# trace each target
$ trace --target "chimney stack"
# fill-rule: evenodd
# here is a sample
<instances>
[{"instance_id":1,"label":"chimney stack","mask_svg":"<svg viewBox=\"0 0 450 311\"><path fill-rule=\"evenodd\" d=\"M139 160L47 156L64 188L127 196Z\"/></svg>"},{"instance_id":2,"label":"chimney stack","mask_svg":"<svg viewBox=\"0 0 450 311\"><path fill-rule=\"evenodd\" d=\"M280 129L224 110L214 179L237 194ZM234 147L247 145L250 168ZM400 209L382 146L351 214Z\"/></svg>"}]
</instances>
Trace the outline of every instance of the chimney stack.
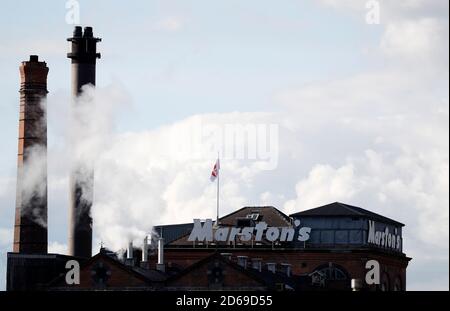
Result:
<instances>
[{"instance_id":1,"label":"chimney stack","mask_svg":"<svg viewBox=\"0 0 450 311\"><path fill-rule=\"evenodd\" d=\"M232 257L232 253L221 253L221 257L222 256L228 260L230 260L231 262Z\"/></svg>"},{"instance_id":2,"label":"chimney stack","mask_svg":"<svg viewBox=\"0 0 450 311\"><path fill-rule=\"evenodd\" d=\"M75 163L70 178L70 212L69 235L69 255L88 258L92 256L92 227L91 208L93 200L93 189L94 173L91 167L86 163ZM100 53L97 53L96 46L101 39L94 37L92 27L85 27L84 34L80 26L76 26L72 38L66 39L71 42L71 52L66 55L71 59L72 67L72 93L75 100L81 94L81 90L84 85L90 84L95 86L96 70L96 59L100 57Z\"/></svg>"},{"instance_id":3,"label":"chimney stack","mask_svg":"<svg viewBox=\"0 0 450 311\"><path fill-rule=\"evenodd\" d=\"M150 267L148 260L148 237L147 235L144 239L143 243L142 252L142 260L140 263L140 267L144 269L149 269Z\"/></svg>"},{"instance_id":4,"label":"chimney stack","mask_svg":"<svg viewBox=\"0 0 450 311\"><path fill-rule=\"evenodd\" d=\"M15 217L13 251L18 253L39 254L47 254L48 242L47 219L47 131L46 114L43 105L47 92L47 76L49 70L45 62L40 62L37 55L31 55L29 61L23 61L19 68L21 81L20 88L20 103L18 149L18 160Z\"/></svg>"},{"instance_id":5,"label":"chimney stack","mask_svg":"<svg viewBox=\"0 0 450 311\"><path fill-rule=\"evenodd\" d=\"M252 268L260 272L262 271L262 259L260 258L252 258Z\"/></svg>"},{"instance_id":6,"label":"chimney stack","mask_svg":"<svg viewBox=\"0 0 450 311\"><path fill-rule=\"evenodd\" d=\"M364 286L363 284L363 280L361 279L351 279L351 285L352 291L360 291L362 290Z\"/></svg>"},{"instance_id":7,"label":"chimney stack","mask_svg":"<svg viewBox=\"0 0 450 311\"><path fill-rule=\"evenodd\" d=\"M237 256L237 261L238 265L244 268L245 270L247 267L247 262L248 256Z\"/></svg>"},{"instance_id":8,"label":"chimney stack","mask_svg":"<svg viewBox=\"0 0 450 311\"><path fill-rule=\"evenodd\" d=\"M143 243L142 254L142 262L147 262L148 260L148 239L147 235L144 239Z\"/></svg>"},{"instance_id":9,"label":"chimney stack","mask_svg":"<svg viewBox=\"0 0 450 311\"><path fill-rule=\"evenodd\" d=\"M163 238L159 238L158 241L158 260L157 264L156 269L162 272L165 272L164 255L164 240Z\"/></svg>"},{"instance_id":10,"label":"chimney stack","mask_svg":"<svg viewBox=\"0 0 450 311\"><path fill-rule=\"evenodd\" d=\"M287 277L291 277L292 273L292 265L287 263L281 263L281 272L287 276Z\"/></svg>"},{"instance_id":11,"label":"chimney stack","mask_svg":"<svg viewBox=\"0 0 450 311\"><path fill-rule=\"evenodd\" d=\"M128 245L127 254L127 259L133 259L133 244L131 240Z\"/></svg>"},{"instance_id":12,"label":"chimney stack","mask_svg":"<svg viewBox=\"0 0 450 311\"><path fill-rule=\"evenodd\" d=\"M267 269L269 272L276 273L276 263L268 262L270 263L266 263L267 267Z\"/></svg>"},{"instance_id":13,"label":"chimney stack","mask_svg":"<svg viewBox=\"0 0 450 311\"><path fill-rule=\"evenodd\" d=\"M131 266L135 266L135 261L134 254L133 243L131 240L128 244L128 246L126 252L126 257L124 261L125 263L125 265Z\"/></svg>"}]
</instances>

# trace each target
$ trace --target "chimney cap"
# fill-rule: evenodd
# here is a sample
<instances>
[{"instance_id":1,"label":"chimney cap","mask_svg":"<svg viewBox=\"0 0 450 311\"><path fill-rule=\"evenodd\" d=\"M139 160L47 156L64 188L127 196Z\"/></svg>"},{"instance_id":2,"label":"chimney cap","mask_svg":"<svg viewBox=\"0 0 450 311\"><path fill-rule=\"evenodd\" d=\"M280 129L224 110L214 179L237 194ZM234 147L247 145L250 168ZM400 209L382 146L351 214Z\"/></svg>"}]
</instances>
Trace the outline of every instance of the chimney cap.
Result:
<instances>
[{"instance_id":1,"label":"chimney cap","mask_svg":"<svg viewBox=\"0 0 450 311\"><path fill-rule=\"evenodd\" d=\"M93 36L93 28L89 26L88 26L84 28L84 32L83 37L88 38L92 38Z\"/></svg>"},{"instance_id":2,"label":"chimney cap","mask_svg":"<svg viewBox=\"0 0 450 311\"><path fill-rule=\"evenodd\" d=\"M75 26L73 34L73 37L82 37L82 27L80 26Z\"/></svg>"}]
</instances>

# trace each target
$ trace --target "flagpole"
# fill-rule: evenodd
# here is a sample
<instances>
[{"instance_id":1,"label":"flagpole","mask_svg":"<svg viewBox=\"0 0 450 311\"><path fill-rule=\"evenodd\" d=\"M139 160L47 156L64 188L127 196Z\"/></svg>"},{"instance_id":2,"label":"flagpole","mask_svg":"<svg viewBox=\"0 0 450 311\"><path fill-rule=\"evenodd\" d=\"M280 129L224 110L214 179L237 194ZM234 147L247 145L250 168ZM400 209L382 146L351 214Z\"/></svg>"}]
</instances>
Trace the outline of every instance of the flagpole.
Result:
<instances>
[{"instance_id":1,"label":"flagpole","mask_svg":"<svg viewBox=\"0 0 450 311\"><path fill-rule=\"evenodd\" d=\"M219 223L219 193L220 175L220 165L219 154L218 152L217 164L218 168L217 166L217 211L216 224L218 227Z\"/></svg>"}]
</instances>

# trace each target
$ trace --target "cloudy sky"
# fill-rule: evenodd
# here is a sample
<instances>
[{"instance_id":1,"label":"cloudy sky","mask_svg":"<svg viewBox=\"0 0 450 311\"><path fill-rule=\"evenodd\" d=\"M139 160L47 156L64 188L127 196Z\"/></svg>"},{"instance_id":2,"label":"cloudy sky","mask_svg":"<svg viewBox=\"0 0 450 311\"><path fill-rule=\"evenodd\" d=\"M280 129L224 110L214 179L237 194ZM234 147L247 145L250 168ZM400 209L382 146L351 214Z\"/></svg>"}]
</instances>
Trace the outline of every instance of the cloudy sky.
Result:
<instances>
[{"instance_id":1,"label":"cloudy sky","mask_svg":"<svg viewBox=\"0 0 450 311\"><path fill-rule=\"evenodd\" d=\"M139 239L156 224L192 221L192 217L215 218L215 185L208 180L217 150L223 154L221 177L221 213L227 213L246 205L274 205L288 214L336 201L357 205L405 223L404 250L412 259L407 274L409 290L449 290L449 191L448 0L379 0L379 24L367 23L370 1L356 0L217 1L183 0L111 2L79 0L80 24L93 26L95 34L104 40L98 45L102 56L97 65L97 90L91 92L96 104L86 116L93 124L83 149L95 165L94 239L93 252L97 252L100 242L114 249L122 248L129 238ZM19 97L19 63L36 53L49 65L48 98L49 247L52 252L67 252L68 181L71 138L80 130L69 121L70 87L70 64L65 55L73 26L67 22L66 1L2 1L0 52L0 106L0 289L4 289L6 252L11 250L14 211ZM250 149L251 142L226 134L241 126L255 127L258 149L255 156L239 157L229 151Z\"/></svg>"}]
</instances>

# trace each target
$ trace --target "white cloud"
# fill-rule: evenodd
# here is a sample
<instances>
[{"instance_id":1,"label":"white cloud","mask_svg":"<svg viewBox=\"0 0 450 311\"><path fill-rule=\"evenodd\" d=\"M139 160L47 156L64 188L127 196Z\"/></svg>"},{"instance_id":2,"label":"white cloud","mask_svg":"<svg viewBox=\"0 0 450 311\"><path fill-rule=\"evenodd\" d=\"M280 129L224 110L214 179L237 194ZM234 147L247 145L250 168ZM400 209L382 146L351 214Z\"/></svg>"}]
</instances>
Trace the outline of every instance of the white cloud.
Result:
<instances>
[{"instance_id":1,"label":"white cloud","mask_svg":"<svg viewBox=\"0 0 450 311\"><path fill-rule=\"evenodd\" d=\"M435 16L448 15L448 2L440 0L405 0L401 1L383 0L376 0L380 5L381 12L386 15L389 19L400 18L398 17L414 18L418 16ZM367 11L366 4L374 1L366 0L317 0L317 2L322 4L326 7L347 10L350 12L356 12L359 14Z\"/></svg>"},{"instance_id":2,"label":"white cloud","mask_svg":"<svg viewBox=\"0 0 450 311\"><path fill-rule=\"evenodd\" d=\"M417 66L417 61L421 61L422 67L434 65L436 58L440 59L439 67L443 66L448 67L448 19L449 5L448 1L436 0L406 0L402 1L382 0L372 1L350 0L318 0L323 6L343 10L351 14L356 14L361 23L365 23L365 17L369 10L365 5L370 2L379 2L381 25L370 25L373 27L382 27L383 32L380 44L380 49L384 56L394 57L396 62L407 62L411 66Z\"/></svg>"},{"instance_id":3,"label":"white cloud","mask_svg":"<svg viewBox=\"0 0 450 311\"><path fill-rule=\"evenodd\" d=\"M393 57L407 57L407 60L414 61L420 60L428 65L436 59L444 60L446 55L448 55L448 45L444 44L448 35L448 24L440 20L433 18L423 18L412 20L403 20L390 23L387 26L381 42L381 50L387 55Z\"/></svg>"},{"instance_id":4,"label":"white cloud","mask_svg":"<svg viewBox=\"0 0 450 311\"><path fill-rule=\"evenodd\" d=\"M158 21L155 25L155 29L157 30L161 30L171 32L175 32L181 30L184 24L184 20L178 17L168 17L166 18Z\"/></svg>"},{"instance_id":5,"label":"white cloud","mask_svg":"<svg viewBox=\"0 0 450 311\"><path fill-rule=\"evenodd\" d=\"M28 57L30 51L35 54L45 58L52 56L57 56L64 55L66 52L67 46L65 42L60 40L55 40L43 39L41 40L11 40L8 44L4 44L0 45L0 59L5 58L12 57L16 58L18 55L24 57Z\"/></svg>"},{"instance_id":6,"label":"white cloud","mask_svg":"<svg viewBox=\"0 0 450 311\"><path fill-rule=\"evenodd\" d=\"M67 254L67 245L65 244L54 241L53 242L49 242L48 247L48 253L55 254Z\"/></svg>"},{"instance_id":7,"label":"white cloud","mask_svg":"<svg viewBox=\"0 0 450 311\"><path fill-rule=\"evenodd\" d=\"M11 245L12 247L13 235L13 231L12 229L0 228L0 248L4 248L2 247L7 246Z\"/></svg>"},{"instance_id":8,"label":"white cloud","mask_svg":"<svg viewBox=\"0 0 450 311\"><path fill-rule=\"evenodd\" d=\"M0 177L0 198L2 198L8 196L15 187L15 178L9 177Z\"/></svg>"},{"instance_id":9,"label":"white cloud","mask_svg":"<svg viewBox=\"0 0 450 311\"><path fill-rule=\"evenodd\" d=\"M297 200L293 200L286 202L284 209L285 212L290 214L296 212L312 208L330 203L335 201L350 202L358 188L354 173L354 169L352 165L346 165L336 169L328 165L317 165L312 169L307 178L299 182L296 186Z\"/></svg>"}]
</instances>

